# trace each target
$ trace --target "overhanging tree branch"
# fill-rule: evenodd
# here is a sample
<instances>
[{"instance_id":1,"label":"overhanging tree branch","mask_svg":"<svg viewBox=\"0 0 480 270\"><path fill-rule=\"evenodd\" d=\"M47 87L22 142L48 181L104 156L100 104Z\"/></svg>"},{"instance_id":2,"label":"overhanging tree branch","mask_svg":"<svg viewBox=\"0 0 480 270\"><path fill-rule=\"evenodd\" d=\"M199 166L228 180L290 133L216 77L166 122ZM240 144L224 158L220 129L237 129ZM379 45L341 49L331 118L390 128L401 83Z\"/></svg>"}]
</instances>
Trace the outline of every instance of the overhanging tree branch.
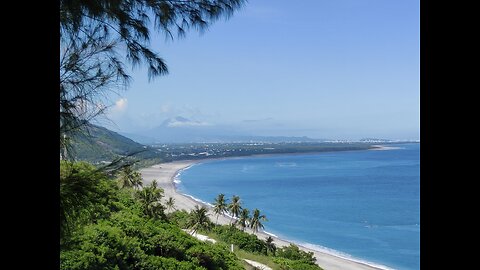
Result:
<instances>
[{"instance_id":1,"label":"overhanging tree branch","mask_svg":"<svg viewBox=\"0 0 480 270\"><path fill-rule=\"evenodd\" d=\"M222 17L228 18L247 1L245 0L194 0L190 1L144 0L97 0L93 1L79 0L60 0L60 40L61 50L59 90L60 94L60 145L63 146L69 143L69 137L74 135L82 125L89 122L92 118L104 112L108 93L127 86L130 78L124 68L124 63L128 61L133 67L145 65L148 69L148 76L149 80L168 73L168 68L164 60L150 47L149 42L151 37L149 24L153 21L153 29L157 32L174 39L174 32L179 38L184 36L187 30L192 28L202 32L212 23ZM120 59L118 52L121 46L125 46L124 59Z\"/></svg>"}]
</instances>

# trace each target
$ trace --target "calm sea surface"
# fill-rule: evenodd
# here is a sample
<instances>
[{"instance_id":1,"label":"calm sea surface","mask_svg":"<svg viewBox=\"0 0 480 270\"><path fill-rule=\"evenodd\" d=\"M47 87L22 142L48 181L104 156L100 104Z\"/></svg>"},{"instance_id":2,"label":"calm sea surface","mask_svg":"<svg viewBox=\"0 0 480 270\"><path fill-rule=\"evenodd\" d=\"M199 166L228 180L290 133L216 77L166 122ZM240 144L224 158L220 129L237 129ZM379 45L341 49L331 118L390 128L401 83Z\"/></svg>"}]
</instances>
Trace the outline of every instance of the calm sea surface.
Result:
<instances>
[{"instance_id":1,"label":"calm sea surface","mask_svg":"<svg viewBox=\"0 0 480 270\"><path fill-rule=\"evenodd\" d=\"M395 269L404 270L420 269L420 189L419 184L420 178L419 143L417 144L397 144L398 149L379 151L368 150L362 151L331 152L317 154L252 157L211 161L195 165L180 173L177 186L180 192L189 194L205 202L213 203L214 199L219 193L224 193L229 199L234 195L239 195L245 207L251 209L258 208L266 215L269 221L264 223L266 231L286 239L318 249L326 248L335 253Z\"/></svg>"}]
</instances>

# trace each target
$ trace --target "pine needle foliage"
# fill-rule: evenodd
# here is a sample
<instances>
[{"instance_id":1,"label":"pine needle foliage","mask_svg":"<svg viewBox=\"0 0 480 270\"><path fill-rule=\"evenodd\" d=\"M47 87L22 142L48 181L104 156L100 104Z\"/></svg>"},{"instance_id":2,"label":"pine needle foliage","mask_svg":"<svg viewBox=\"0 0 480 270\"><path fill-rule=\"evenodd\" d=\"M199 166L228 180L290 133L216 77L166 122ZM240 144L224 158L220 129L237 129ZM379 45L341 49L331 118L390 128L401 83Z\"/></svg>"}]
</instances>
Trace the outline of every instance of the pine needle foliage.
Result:
<instances>
[{"instance_id":1,"label":"pine needle foliage","mask_svg":"<svg viewBox=\"0 0 480 270\"><path fill-rule=\"evenodd\" d=\"M152 30L168 39L183 37L189 29L193 29L202 32L211 24L221 18L229 18L235 11L245 4L247 0L193 0L189 1L143 0L60 0L60 80L59 84L60 108L60 159L73 159L69 147L70 138L80 131L81 127L97 116L103 114L108 106L108 95L127 88L130 78L125 68L127 63L134 67L147 66L149 80L168 73L166 62L150 45Z\"/></svg>"}]
</instances>

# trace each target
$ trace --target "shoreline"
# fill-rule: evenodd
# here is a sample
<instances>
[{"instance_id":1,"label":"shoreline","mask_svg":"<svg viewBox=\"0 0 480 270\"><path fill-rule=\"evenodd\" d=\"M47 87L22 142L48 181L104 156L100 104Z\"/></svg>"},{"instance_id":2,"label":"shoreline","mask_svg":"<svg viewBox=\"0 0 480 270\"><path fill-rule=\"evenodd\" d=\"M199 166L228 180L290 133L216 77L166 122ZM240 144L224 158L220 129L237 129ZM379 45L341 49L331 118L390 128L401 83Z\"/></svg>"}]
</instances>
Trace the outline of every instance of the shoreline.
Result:
<instances>
[{"instance_id":1,"label":"shoreline","mask_svg":"<svg viewBox=\"0 0 480 270\"><path fill-rule=\"evenodd\" d=\"M381 151L390 150L402 149L402 147L393 146L377 145L371 145L371 148L367 150Z\"/></svg>"},{"instance_id":2,"label":"shoreline","mask_svg":"<svg viewBox=\"0 0 480 270\"><path fill-rule=\"evenodd\" d=\"M146 185L150 184L153 179L157 180L158 186L164 189L164 199L171 197L175 199L175 205L177 210L185 210L188 212L194 209L195 205L204 206L209 210L209 216L214 223L224 225L230 223L231 217L224 215L218 216L218 222L208 202L204 202L188 194L184 194L178 191L176 187L175 180L181 172L197 164L212 161L219 160L232 159L228 157L226 158L217 158L193 160L183 160L157 164L150 167L141 169L140 172ZM349 258L340 254L335 254L335 251L330 251L327 247L323 247L307 243L300 243L282 238L264 230L255 233L259 239L264 239L270 236L274 239L274 243L279 247L287 246L291 244L297 245L302 251L313 252L319 266L326 270L392 270L386 266L364 261L356 258ZM306 247L306 245L314 245L317 249ZM243 156L241 157L233 157L231 158L253 157L251 156ZM253 233L250 229L246 229L247 232ZM273 155L267 154L254 156L260 156Z\"/></svg>"}]
</instances>

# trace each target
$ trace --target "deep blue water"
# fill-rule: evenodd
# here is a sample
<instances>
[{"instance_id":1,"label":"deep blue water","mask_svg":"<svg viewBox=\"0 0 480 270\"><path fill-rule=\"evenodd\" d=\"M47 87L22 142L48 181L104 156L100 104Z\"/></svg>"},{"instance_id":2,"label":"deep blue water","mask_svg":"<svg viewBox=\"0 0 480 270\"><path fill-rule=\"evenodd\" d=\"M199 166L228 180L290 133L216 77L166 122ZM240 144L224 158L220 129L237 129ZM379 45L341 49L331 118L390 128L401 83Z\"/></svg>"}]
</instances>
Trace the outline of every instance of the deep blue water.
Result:
<instances>
[{"instance_id":1,"label":"deep blue water","mask_svg":"<svg viewBox=\"0 0 480 270\"><path fill-rule=\"evenodd\" d=\"M358 259L402 270L420 269L420 178L419 143L417 144L398 144L399 149L380 151L347 151L300 155L288 155L261 157L250 157L212 161L195 165L181 173L179 177L181 181L177 186L180 191L191 195L203 201L212 203L217 194L224 193L229 199L235 194L241 197L244 207L251 209L258 208L266 215L269 221L265 223L265 230L286 239L302 244L310 244L328 248Z\"/></svg>"}]
</instances>

